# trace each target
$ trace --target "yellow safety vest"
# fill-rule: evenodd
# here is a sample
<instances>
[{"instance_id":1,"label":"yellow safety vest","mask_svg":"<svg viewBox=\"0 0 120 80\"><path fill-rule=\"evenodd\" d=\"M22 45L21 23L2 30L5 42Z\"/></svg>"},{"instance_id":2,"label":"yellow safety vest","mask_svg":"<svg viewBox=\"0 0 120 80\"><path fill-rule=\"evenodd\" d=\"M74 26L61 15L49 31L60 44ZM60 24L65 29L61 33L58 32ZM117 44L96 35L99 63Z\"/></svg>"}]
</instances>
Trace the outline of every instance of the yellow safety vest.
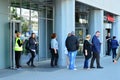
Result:
<instances>
[{"instance_id":1,"label":"yellow safety vest","mask_svg":"<svg viewBox=\"0 0 120 80\"><path fill-rule=\"evenodd\" d=\"M17 37L15 43L15 45L14 50L17 51L22 51L23 50L22 45L20 48L19 46L17 42L18 42L19 39L21 44L23 42L20 40L21 39Z\"/></svg>"}]
</instances>

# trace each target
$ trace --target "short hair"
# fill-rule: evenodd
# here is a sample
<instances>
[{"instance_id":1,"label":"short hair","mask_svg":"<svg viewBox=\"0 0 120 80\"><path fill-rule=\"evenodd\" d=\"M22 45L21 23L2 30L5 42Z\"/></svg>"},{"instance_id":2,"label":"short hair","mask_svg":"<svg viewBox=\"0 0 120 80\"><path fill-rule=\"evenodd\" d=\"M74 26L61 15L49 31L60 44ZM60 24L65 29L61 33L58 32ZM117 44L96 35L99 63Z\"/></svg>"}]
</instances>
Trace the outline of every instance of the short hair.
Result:
<instances>
[{"instance_id":1,"label":"short hair","mask_svg":"<svg viewBox=\"0 0 120 80\"><path fill-rule=\"evenodd\" d=\"M87 36L86 34L86 39L90 38L91 36L89 33Z\"/></svg>"},{"instance_id":2,"label":"short hair","mask_svg":"<svg viewBox=\"0 0 120 80\"><path fill-rule=\"evenodd\" d=\"M115 37L117 36L113 36L113 39L117 38Z\"/></svg>"},{"instance_id":3,"label":"short hair","mask_svg":"<svg viewBox=\"0 0 120 80\"><path fill-rule=\"evenodd\" d=\"M56 38L56 33L53 33L51 36L52 39Z\"/></svg>"},{"instance_id":4,"label":"short hair","mask_svg":"<svg viewBox=\"0 0 120 80\"><path fill-rule=\"evenodd\" d=\"M71 35L75 35L75 31L73 31L72 30Z\"/></svg>"},{"instance_id":5,"label":"short hair","mask_svg":"<svg viewBox=\"0 0 120 80\"><path fill-rule=\"evenodd\" d=\"M100 31L96 31L96 33L100 33Z\"/></svg>"},{"instance_id":6,"label":"short hair","mask_svg":"<svg viewBox=\"0 0 120 80\"><path fill-rule=\"evenodd\" d=\"M18 32L16 29L15 31L16 35Z\"/></svg>"},{"instance_id":7,"label":"short hair","mask_svg":"<svg viewBox=\"0 0 120 80\"><path fill-rule=\"evenodd\" d=\"M17 35L15 36L20 37L18 36L22 33L18 32L16 33Z\"/></svg>"},{"instance_id":8,"label":"short hair","mask_svg":"<svg viewBox=\"0 0 120 80\"><path fill-rule=\"evenodd\" d=\"M68 33L67 37L68 35L68 37L71 36L71 33Z\"/></svg>"}]
</instances>

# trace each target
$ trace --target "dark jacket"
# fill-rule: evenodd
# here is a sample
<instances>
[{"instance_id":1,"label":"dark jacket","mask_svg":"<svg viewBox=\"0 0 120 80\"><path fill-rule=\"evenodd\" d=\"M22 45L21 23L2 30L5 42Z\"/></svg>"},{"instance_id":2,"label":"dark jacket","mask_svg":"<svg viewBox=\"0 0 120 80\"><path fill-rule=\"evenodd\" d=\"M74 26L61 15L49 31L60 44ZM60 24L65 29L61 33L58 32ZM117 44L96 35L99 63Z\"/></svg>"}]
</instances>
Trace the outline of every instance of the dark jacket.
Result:
<instances>
[{"instance_id":1,"label":"dark jacket","mask_svg":"<svg viewBox=\"0 0 120 80\"><path fill-rule=\"evenodd\" d=\"M117 48L119 45L117 40L112 39L111 42L111 46L112 50L113 48Z\"/></svg>"},{"instance_id":2,"label":"dark jacket","mask_svg":"<svg viewBox=\"0 0 120 80\"><path fill-rule=\"evenodd\" d=\"M107 40L108 38L107 43L109 43L110 45L111 41L111 37L107 36L106 37Z\"/></svg>"},{"instance_id":3,"label":"dark jacket","mask_svg":"<svg viewBox=\"0 0 120 80\"><path fill-rule=\"evenodd\" d=\"M35 45L36 40L35 39L30 37L29 40L29 48L35 50L36 50L36 43Z\"/></svg>"},{"instance_id":4,"label":"dark jacket","mask_svg":"<svg viewBox=\"0 0 120 80\"><path fill-rule=\"evenodd\" d=\"M68 37L67 38L65 43L68 51L74 51L78 50L79 46L79 43L77 37L73 35L72 35Z\"/></svg>"},{"instance_id":5,"label":"dark jacket","mask_svg":"<svg viewBox=\"0 0 120 80\"><path fill-rule=\"evenodd\" d=\"M91 57L92 45L88 40L85 40L83 46L83 52L85 56L85 57L89 59ZM87 57L85 54L85 50L87 50L87 55L88 53Z\"/></svg>"},{"instance_id":6,"label":"dark jacket","mask_svg":"<svg viewBox=\"0 0 120 80\"><path fill-rule=\"evenodd\" d=\"M92 50L94 53L98 53L99 54L101 49L101 45L100 41L95 34L92 39Z\"/></svg>"}]
</instances>

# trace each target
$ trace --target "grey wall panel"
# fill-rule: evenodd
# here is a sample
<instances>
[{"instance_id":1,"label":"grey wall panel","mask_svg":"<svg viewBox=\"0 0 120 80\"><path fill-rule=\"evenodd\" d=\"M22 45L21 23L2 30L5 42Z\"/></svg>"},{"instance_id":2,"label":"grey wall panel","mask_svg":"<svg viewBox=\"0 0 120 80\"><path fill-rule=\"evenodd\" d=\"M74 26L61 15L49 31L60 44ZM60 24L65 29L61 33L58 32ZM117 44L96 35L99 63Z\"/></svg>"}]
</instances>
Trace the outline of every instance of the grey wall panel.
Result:
<instances>
[{"instance_id":1,"label":"grey wall panel","mask_svg":"<svg viewBox=\"0 0 120 80\"><path fill-rule=\"evenodd\" d=\"M1 34L0 38L1 36L0 41L0 69L7 68L9 65L9 32L8 17L8 0L4 0L0 2L0 36Z\"/></svg>"},{"instance_id":2,"label":"grey wall panel","mask_svg":"<svg viewBox=\"0 0 120 80\"><path fill-rule=\"evenodd\" d=\"M99 8L104 10L115 14L120 15L120 10L119 6L120 0L76 0L78 1L89 5L95 7Z\"/></svg>"}]
</instances>

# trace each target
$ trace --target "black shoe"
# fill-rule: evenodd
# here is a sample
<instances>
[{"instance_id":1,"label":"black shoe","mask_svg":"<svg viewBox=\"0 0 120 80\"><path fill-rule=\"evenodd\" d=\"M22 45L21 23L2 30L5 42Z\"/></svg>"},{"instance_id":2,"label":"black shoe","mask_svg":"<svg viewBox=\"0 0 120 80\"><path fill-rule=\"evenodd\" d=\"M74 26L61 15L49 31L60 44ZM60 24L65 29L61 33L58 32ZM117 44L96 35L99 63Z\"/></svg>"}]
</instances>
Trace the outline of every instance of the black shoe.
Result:
<instances>
[{"instance_id":1,"label":"black shoe","mask_svg":"<svg viewBox=\"0 0 120 80\"><path fill-rule=\"evenodd\" d=\"M56 66L51 65L51 68L54 68Z\"/></svg>"},{"instance_id":2,"label":"black shoe","mask_svg":"<svg viewBox=\"0 0 120 80\"><path fill-rule=\"evenodd\" d=\"M57 65L53 66L56 68L59 68L59 66Z\"/></svg>"},{"instance_id":3,"label":"black shoe","mask_svg":"<svg viewBox=\"0 0 120 80\"><path fill-rule=\"evenodd\" d=\"M103 67L99 66L100 67L96 67L99 69L103 69Z\"/></svg>"},{"instance_id":4,"label":"black shoe","mask_svg":"<svg viewBox=\"0 0 120 80\"><path fill-rule=\"evenodd\" d=\"M23 66L19 65L20 68Z\"/></svg>"},{"instance_id":5,"label":"black shoe","mask_svg":"<svg viewBox=\"0 0 120 80\"><path fill-rule=\"evenodd\" d=\"M31 65L31 67L37 67L35 65Z\"/></svg>"},{"instance_id":6,"label":"black shoe","mask_svg":"<svg viewBox=\"0 0 120 80\"><path fill-rule=\"evenodd\" d=\"M114 63L114 60L113 61Z\"/></svg>"},{"instance_id":7,"label":"black shoe","mask_svg":"<svg viewBox=\"0 0 120 80\"><path fill-rule=\"evenodd\" d=\"M94 67L89 67L92 68L96 68Z\"/></svg>"},{"instance_id":8,"label":"black shoe","mask_svg":"<svg viewBox=\"0 0 120 80\"><path fill-rule=\"evenodd\" d=\"M30 63L29 62L25 63L29 66L30 66Z\"/></svg>"}]
</instances>

